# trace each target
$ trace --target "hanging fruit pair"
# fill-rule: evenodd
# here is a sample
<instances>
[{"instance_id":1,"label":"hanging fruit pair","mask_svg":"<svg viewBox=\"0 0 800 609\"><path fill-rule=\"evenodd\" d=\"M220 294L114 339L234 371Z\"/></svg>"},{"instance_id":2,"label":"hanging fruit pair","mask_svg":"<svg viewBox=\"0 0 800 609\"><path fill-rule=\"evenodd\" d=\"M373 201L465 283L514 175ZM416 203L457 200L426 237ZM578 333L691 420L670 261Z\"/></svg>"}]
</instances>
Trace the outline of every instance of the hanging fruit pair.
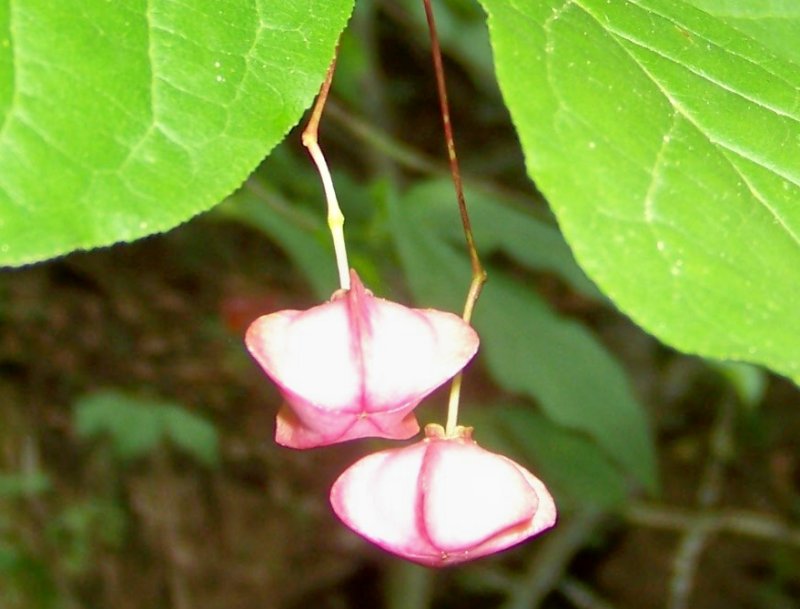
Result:
<instances>
[{"instance_id":1,"label":"hanging fruit pair","mask_svg":"<svg viewBox=\"0 0 800 609\"><path fill-rule=\"evenodd\" d=\"M467 561L509 548L555 525L556 507L545 485L528 470L504 456L481 449L472 438L472 429L456 425L462 371L478 350L479 338L468 322L486 276L478 258L461 185L451 128L442 66L430 0L423 0L429 25L446 142L473 273L463 319L451 313L428 309L413 309L372 295L348 265L343 229L344 220L326 162L317 140L319 121L329 91L335 62L331 65L302 138L319 170L328 204L328 224L331 230L341 288L327 302L305 311L285 310L260 317L248 329L245 340L249 351L279 389L285 401L277 416L275 438L283 446L305 449L366 437L407 440L419 432L414 410L426 396L453 377L446 426L428 425L423 440L402 448L385 450L366 456L347 469L334 483L329 498L334 511L347 526L387 551L423 565L439 567Z\"/></svg>"},{"instance_id":2,"label":"hanging fruit pair","mask_svg":"<svg viewBox=\"0 0 800 609\"><path fill-rule=\"evenodd\" d=\"M363 286L356 272L351 272L351 289L337 291L329 302L304 311L287 310L260 317L248 328L245 344L286 400L277 416L275 440L281 445L302 449L328 445L363 437L409 439L420 430L413 411L422 399L461 370L475 355L480 340L474 330L455 314L429 309L414 309L372 296ZM412 561L429 566L445 566L481 557L510 547L556 524L555 503L543 483L526 469L506 457L482 449L473 441L471 428L457 427L450 435L439 425L428 425L424 439L412 445L368 455L347 469L334 484L329 497L334 511L347 526L384 549Z\"/></svg>"}]
</instances>

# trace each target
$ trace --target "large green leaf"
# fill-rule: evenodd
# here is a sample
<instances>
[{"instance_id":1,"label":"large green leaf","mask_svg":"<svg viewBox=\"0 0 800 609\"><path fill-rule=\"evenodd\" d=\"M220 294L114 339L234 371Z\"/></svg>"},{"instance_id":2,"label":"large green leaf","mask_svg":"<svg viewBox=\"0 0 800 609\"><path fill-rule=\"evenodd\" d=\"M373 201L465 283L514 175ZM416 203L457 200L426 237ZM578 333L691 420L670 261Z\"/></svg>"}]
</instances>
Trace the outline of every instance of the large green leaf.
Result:
<instances>
[{"instance_id":1,"label":"large green leaf","mask_svg":"<svg viewBox=\"0 0 800 609\"><path fill-rule=\"evenodd\" d=\"M62 0L28 0L0 3L0 264L15 265L40 260L73 250L125 241L168 229L211 207L235 189L298 119L316 93L354 0L246 0L177 2L170 0Z\"/></svg>"},{"instance_id":2,"label":"large green leaf","mask_svg":"<svg viewBox=\"0 0 800 609\"><path fill-rule=\"evenodd\" d=\"M677 0L578 0L485 0L499 81L525 150L529 173L547 197L580 264L618 306L651 333L680 349L712 357L760 363L800 381L800 93L800 63L796 63L800 24L798 13L786 11L773 29L768 19L755 20L773 39L767 48L765 32L757 35Z\"/></svg>"}]
</instances>

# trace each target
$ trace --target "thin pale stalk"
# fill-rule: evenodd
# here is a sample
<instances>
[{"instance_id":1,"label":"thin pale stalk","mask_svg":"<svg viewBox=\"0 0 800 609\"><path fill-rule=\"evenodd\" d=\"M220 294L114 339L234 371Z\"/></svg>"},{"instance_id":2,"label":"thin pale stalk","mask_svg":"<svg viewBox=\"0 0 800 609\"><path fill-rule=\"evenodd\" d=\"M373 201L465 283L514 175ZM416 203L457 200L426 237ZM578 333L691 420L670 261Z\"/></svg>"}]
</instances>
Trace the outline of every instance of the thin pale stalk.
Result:
<instances>
[{"instance_id":1,"label":"thin pale stalk","mask_svg":"<svg viewBox=\"0 0 800 609\"><path fill-rule=\"evenodd\" d=\"M451 174L454 186L472 270L472 277L462 317L467 323L471 321L473 310L487 277L486 273L480 261L475 243L465 199L451 123L441 51L433 11L430 0L423 0L430 34L432 55L444 132L445 141ZM446 435L454 435L457 426L458 408L463 374L459 373L453 380L450 393L446 426Z\"/></svg>"},{"instance_id":2,"label":"thin pale stalk","mask_svg":"<svg viewBox=\"0 0 800 609\"><path fill-rule=\"evenodd\" d=\"M324 107L330 90L336 63L336 55L334 55L312 111L311 117L302 135L302 143L308 150L318 170L322 181L328 208L327 222L332 236L341 288L347 291L350 287L349 266L347 255L343 229L345 218L340 208L331 176L323 153L318 143L319 125Z\"/></svg>"}]
</instances>

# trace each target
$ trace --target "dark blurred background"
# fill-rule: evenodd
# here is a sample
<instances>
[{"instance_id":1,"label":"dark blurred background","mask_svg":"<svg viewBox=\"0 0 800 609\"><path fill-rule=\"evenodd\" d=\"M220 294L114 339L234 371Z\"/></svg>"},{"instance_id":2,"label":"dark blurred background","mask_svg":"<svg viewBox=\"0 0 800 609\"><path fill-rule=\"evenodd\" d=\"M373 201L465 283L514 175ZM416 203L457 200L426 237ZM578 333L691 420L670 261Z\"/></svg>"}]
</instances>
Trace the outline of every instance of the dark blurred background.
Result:
<instances>
[{"instance_id":1,"label":"dark blurred background","mask_svg":"<svg viewBox=\"0 0 800 609\"><path fill-rule=\"evenodd\" d=\"M518 459L550 484L562 510L556 530L501 555L440 572L409 565L366 543L337 522L326 503L329 485L352 461L387 443L370 440L303 452L276 447L271 437L280 396L245 352L242 337L250 320L280 308L305 308L327 298L337 286L321 188L296 129L237 193L215 210L165 235L0 274L0 609L140 608L205 609L385 608L390 609L520 608L800 608L800 394L792 383L751 367L709 362L676 353L643 333L614 308L575 267L546 205L526 176L521 152L493 76L484 18L478 6L453 0L436 3L462 171L476 205L476 229L490 273L515 286L519 307L505 311L489 284L485 301L499 321L482 332L485 348L494 331L501 338L530 323L526 311L538 311L542 329L575 329L604 363L602 368L576 360L569 348L547 344L556 366L566 367L575 383L624 384L646 423L643 446L657 457L657 480L648 481L603 443L603 430L573 429L540 408L535 390L523 391L514 376L535 368L542 346L515 345L515 351L478 358L466 377L462 422L475 425L478 442ZM461 303L467 283L425 285L407 254L438 250L459 269L466 261L446 165L424 15L417 0L361 0L342 43L332 98L323 120L320 139L334 173L344 213L352 264L376 295L430 307L444 290ZM419 409L423 423L445 418L442 390ZM432 212L403 212L430 200Z\"/></svg>"}]
</instances>

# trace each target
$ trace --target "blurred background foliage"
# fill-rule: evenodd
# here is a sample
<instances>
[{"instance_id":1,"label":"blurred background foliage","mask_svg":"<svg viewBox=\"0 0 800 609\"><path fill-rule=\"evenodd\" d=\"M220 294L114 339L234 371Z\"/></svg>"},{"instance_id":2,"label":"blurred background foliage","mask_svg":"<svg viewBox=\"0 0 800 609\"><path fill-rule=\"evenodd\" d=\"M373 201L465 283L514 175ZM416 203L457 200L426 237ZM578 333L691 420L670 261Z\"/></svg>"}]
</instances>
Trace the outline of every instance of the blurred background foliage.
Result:
<instances>
[{"instance_id":1,"label":"blurred background foliage","mask_svg":"<svg viewBox=\"0 0 800 609\"><path fill-rule=\"evenodd\" d=\"M0 606L11 609L100 607L275 608L633 607L795 607L800 593L800 418L796 386L753 367L688 358L663 347L621 316L577 267L548 209L527 178L516 138L495 83L483 15L477 5L453 0L436 3L457 140L478 247L491 276L475 314L483 348L466 376L461 423L474 426L478 443L517 458L550 484L561 509L557 529L503 555L437 573L386 556L336 523L327 506L327 487L350 462L385 443L370 440L303 453L277 448L270 438L279 396L243 351L242 332L254 317L281 308L304 308L327 298L338 287L319 180L294 131L237 193L210 213L164 236L2 273L0 291ZM339 64L320 136L343 204L351 263L377 296L460 311L469 281L469 266L446 164L421 2L361 1L341 44ZM444 420L444 399L441 390L417 411L424 423Z\"/></svg>"}]
</instances>

